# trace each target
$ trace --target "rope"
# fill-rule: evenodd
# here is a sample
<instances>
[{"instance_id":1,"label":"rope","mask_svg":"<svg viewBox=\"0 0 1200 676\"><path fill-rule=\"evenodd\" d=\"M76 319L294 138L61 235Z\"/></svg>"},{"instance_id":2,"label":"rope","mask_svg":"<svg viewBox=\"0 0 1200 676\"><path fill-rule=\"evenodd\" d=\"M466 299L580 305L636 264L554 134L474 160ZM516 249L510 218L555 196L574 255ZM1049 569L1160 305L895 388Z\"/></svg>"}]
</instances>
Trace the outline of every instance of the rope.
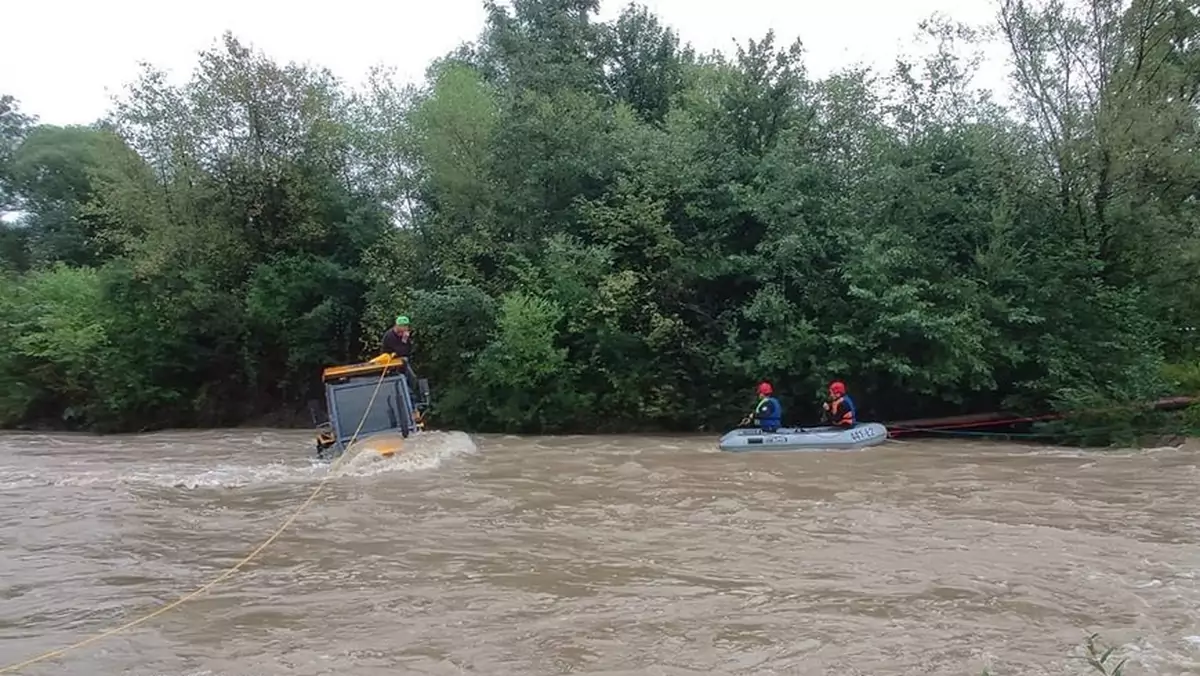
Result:
<instances>
[{"instance_id":1,"label":"rope","mask_svg":"<svg viewBox=\"0 0 1200 676\"><path fill-rule=\"evenodd\" d=\"M945 429L927 428L929 429L914 428L905 431L935 434L940 434L948 436L985 437L996 437L1020 439L1056 438L1064 436L1063 434L1047 433L996 432L986 432L966 430ZM1098 431L1105 431L1109 428L1099 428L1092 430L1080 430L1075 434L1083 434Z\"/></svg>"},{"instance_id":2,"label":"rope","mask_svg":"<svg viewBox=\"0 0 1200 676\"><path fill-rule=\"evenodd\" d=\"M159 608L136 619L63 648L50 651L24 661L0 668L0 674L6 674L51 659L130 629L171 610L203 594L234 574L251 561L276 540L315 499L333 477L338 466L351 455L350 450L357 439L386 376L388 369L384 367L363 416L342 455L331 465L328 473L320 482L304 502L264 541L246 556L210 582L166 605Z\"/></svg>"},{"instance_id":3,"label":"rope","mask_svg":"<svg viewBox=\"0 0 1200 676\"><path fill-rule=\"evenodd\" d=\"M1117 426L1106 426L1080 429L1061 432L1045 432L1041 433L1027 432L987 432L958 429L920 428L905 428L906 432L934 434L949 436L978 437L997 437L1007 439L1063 439L1099 433L1113 432ZM893 438L888 441L899 441Z\"/></svg>"},{"instance_id":4,"label":"rope","mask_svg":"<svg viewBox=\"0 0 1200 676\"><path fill-rule=\"evenodd\" d=\"M890 436L898 436L902 434L919 433L935 431L963 429L967 428L1009 425L1056 420L1062 417L1057 414L1047 414L1042 416L1019 417L996 420L986 420L930 426L926 427L918 426L914 427L902 425L887 425Z\"/></svg>"}]
</instances>

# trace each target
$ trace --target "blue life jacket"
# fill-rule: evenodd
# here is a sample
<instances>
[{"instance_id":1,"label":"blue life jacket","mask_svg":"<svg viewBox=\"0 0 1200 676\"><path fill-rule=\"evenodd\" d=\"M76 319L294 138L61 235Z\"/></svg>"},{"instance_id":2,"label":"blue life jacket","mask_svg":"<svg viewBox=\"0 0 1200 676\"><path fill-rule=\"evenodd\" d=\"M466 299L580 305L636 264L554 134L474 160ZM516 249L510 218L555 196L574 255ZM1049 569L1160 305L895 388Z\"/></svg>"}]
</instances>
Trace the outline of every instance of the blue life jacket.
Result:
<instances>
[{"instance_id":1,"label":"blue life jacket","mask_svg":"<svg viewBox=\"0 0 1200 676\"><path fill-rule=\"evenodd\" d=\"M781 425L782 419L782 408L780 403L775 397L762 397L755 409L754 417L760 428L770 431L776 429Z\"/></svg>"}]
</instances>

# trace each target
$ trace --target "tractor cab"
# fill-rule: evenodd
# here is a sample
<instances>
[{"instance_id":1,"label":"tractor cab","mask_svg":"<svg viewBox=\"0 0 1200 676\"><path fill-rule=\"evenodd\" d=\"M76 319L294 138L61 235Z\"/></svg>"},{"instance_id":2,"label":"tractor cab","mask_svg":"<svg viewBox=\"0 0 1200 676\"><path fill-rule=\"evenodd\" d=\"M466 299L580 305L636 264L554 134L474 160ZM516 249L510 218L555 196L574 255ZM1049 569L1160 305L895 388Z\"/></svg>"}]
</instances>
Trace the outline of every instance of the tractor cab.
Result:
<instances>
[{"instance_id":1,"label":"tractor cab","mask_svg":"<svg viewBox=\"0 0 1200 676\"><path fill-rule=\"evenodd\" d=\"M313 411L317 432L316 444L318 459L327 460L341 456L352 440L356 443L369 437L384 434L397 434L406 439L425 430L425 413L429 400L429 388L426 379L416 381L422 399L418 402L411 391L404 370L405 359L382 355L367 362L326 368L322 374L325 396L324 417Z\"/></svg>"}]
</instances>

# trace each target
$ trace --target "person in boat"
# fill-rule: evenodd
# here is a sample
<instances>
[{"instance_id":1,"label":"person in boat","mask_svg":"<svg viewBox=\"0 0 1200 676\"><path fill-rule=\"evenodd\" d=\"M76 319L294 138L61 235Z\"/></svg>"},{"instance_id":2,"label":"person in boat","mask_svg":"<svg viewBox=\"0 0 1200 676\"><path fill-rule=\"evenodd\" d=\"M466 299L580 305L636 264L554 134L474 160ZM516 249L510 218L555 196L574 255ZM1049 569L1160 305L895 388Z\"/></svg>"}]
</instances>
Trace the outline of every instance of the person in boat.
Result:
<instances>
[{"instance_id":1,"label":"person in boat","mask_svg":"<svg viewBox=\"0 0 1200 676\"><path fill-rule=\"evenodd\" d=\"M838 381L830 382L828 390L830 400L823 404L824 417L835 426L844 427L853 427L857 422L856 408L852 398L847 394L844 383Z\"/></svg>"},{"instance_id":2,"label":"person in boat","mask_svg":"<svg viewBox=\"0 0 1200 676\"><path fill-rule=\"evenodd\" d=\"M780 402L773 395L773 388L769 382L763 381L758 385L757 390L759 400L753 413L747 417L747 422L752 419L758 428L766 432L775 432L782 424L782 408Z\"/></svg>"},{"instance_id":3,"label":"person in boat","mask_svg":"<svg viewBox=\"0 0 1200 676\"><path fill-rule=\"evenodd\" d=\"M387 330L381 340L381 351L404 359L404 370L409 389L415 399L417 395L417 378L411 366L411 358L413 351L412 335L409 318L403 314L396 318L395 325Z\"/></svg>"}]
</instances>

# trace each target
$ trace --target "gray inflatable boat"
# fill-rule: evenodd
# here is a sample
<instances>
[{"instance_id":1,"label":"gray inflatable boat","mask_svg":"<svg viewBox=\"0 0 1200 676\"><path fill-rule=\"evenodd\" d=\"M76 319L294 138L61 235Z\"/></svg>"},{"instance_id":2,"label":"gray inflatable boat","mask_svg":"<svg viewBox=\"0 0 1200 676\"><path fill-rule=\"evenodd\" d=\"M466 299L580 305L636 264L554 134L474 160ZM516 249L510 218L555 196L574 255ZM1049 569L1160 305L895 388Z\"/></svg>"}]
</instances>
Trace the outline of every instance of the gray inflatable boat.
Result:
<instances>
[{"instance_id":1,"label":"gray inflatable boat","mask_svg":"<svg viewBox=\"0 0 1200 676\"><path fill-rule=\"evenodd\" d=\"M736 452L753 451L818 451L832 449L858 449L878 445L887 440L888 430L883 424L873 422L859 424L851 428L829 426L802 428L780 428L770 434L756 428L743 428L730 431L720 438L719 447L722 451Z\"/></svg>"}]
</instances>

